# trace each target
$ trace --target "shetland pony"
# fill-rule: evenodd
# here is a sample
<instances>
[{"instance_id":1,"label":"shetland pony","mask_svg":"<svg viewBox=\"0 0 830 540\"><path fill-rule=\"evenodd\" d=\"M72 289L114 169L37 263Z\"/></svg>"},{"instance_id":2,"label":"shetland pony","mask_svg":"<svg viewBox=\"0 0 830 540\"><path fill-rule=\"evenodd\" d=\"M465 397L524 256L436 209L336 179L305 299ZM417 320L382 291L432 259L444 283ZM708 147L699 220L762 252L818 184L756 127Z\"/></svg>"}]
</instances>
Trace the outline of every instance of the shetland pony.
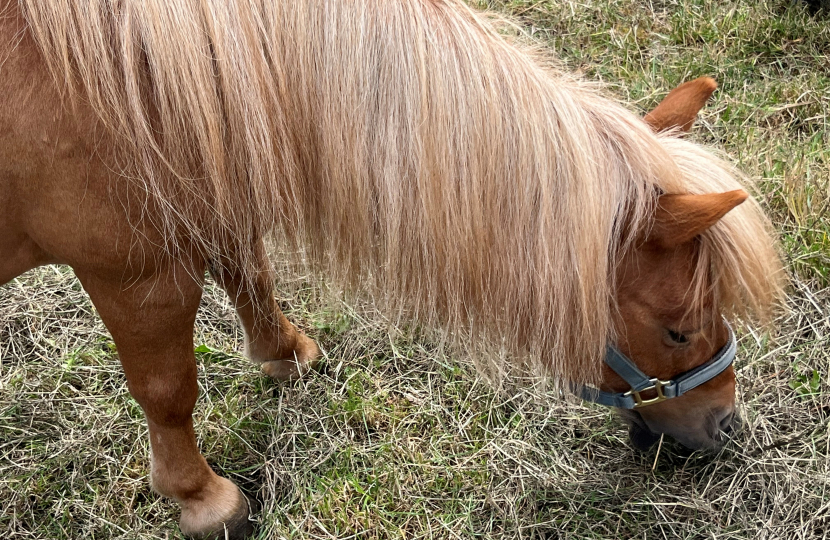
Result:
<instances>
[{"instance_id":1,"label":"shetland pony","mask_svg":"<svg viewBox=\"0 0 830 540\"><path fill-rule=\"evenodd\" d=\"M705 363L730 337L720 316L765 317L781 291L781 268L767 220L726 164L674 133L656 134L639 118L546 63L544 58L502 36L494 24L456 0L314 0L275 2L171 0L0 0L0 284L39 264L70 264L114 337L131 392L146 413L151 443L153 488L181 504L181 530L190 536L242 538L250 531L247 502L235 485L212 471L197 449L191 415L198 394L192 334L206 269L235 302L245 334L247 355L278 380L299 376L314 365L320 350L281 315L273 296L273 274L262 241L271 234L297 262L325 273L332 282L372 295L389 313L441 328L495 363L510 359L542 366L551 380L619 392L629 387L602 362L609 343L651 377L666 379ZM668 433L692 448L714 446L734 411L734 371L730 368L684 396L630 412L634 441L645 445L658 433ZM656 130L689 123L699 107L682 95L649 117Z\"/></svg>"}]
</instances>

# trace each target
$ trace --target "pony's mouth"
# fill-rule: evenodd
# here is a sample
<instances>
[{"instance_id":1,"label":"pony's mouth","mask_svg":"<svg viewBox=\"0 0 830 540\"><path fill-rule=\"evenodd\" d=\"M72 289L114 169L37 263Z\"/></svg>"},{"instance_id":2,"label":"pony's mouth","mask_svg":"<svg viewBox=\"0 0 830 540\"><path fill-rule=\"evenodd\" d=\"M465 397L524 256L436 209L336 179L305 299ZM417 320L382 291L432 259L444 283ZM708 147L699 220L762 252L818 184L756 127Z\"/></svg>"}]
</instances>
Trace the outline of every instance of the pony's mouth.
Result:
<instances>
[{"instance_id":1,"label":"pony's mouth","mask_svg":"<svg viewBox=\"0 0 830 540\"><path fill-rule=\"evenodd\" d=\"M661 433L656 433L651 430L638 411L626 409L616 409L622 420L628 425L630 441L635 448L641 451L647 451L661 439ZM730 437L732 433L740 428L742 421L736 413L726 418L724 426L712 426L712 430L708 435L712 439L702 444L695 444L696 441L685 441L681 439L677 439L683 449L690 451L709 450L714 450L723 446Z\"/></svg>"},{"instance_id":2,"label":"pony's mouth","mask_svg":"<svg viewBox=\"0 0 830 540\"><path fill-rule=\"evenodd\" d=\"M629 426L629 437L633 446L639 450L644 452L650 449L653 445L659 441L661 434L655 433L650 430L639 413L633 410L625 409L618 409L621 418Z\"/></svg>"}]
</instances>

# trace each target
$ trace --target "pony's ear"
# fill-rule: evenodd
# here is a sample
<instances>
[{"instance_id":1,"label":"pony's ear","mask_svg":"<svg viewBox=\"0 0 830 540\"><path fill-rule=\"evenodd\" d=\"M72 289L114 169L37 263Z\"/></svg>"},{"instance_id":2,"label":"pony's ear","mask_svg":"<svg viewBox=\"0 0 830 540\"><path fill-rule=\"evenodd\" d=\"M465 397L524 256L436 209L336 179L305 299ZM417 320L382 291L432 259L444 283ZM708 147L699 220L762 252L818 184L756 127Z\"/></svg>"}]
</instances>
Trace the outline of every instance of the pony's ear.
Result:
<instances>
[{"instance_id":1,"label":"pony's ear","mask_svg":"<svg viewBox=\"0 0 830 540\"><path fill-rule=\"evenodd\" d=\"M664 194L659 197L653 225L647 241L663 248L670 249L690 241L711 227L728 212L746 200L749 195L741 189L722 193L714 193L701 195L681 194Z\"/></svg>"},{"instance_id":2,"label":"pony's ear","mask_svg":"<svg viewBox=\"0 0 830 540\"><path fill-rule=\"evenodd\" d=\"M715 80L708 77L703 77L681 84L669 93L654 110L645 115L644 120L655 132L659 132L674 128L678 128L684 132L688 132L700 111L717 87Z\"/></svg>"}]
</instances>

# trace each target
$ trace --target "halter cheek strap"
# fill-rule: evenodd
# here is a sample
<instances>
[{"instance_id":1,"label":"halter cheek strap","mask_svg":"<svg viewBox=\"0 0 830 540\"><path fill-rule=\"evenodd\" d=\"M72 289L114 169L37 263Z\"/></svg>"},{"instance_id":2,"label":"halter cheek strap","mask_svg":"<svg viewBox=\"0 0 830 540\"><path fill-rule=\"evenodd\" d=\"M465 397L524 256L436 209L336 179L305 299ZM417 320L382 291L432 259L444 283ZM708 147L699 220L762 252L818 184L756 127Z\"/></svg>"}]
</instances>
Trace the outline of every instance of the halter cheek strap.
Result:
<instances>
[{"instance_id":1,"label":"halter cheek strap","mask_svg":"<svg viewBox=\"0 0 830 540\"><path fill-rule=\"evenodd\" d=\"M707 362L668 381L648 377L632 361L613 346L608 344L604 361L609 367L629 384L631 389L625 392L613 393L586 386L576 387L576 392L582 399L607 406L628 409L633 409L649 405L680 396L714 378L732 364L736 355L737 347L735 336L731 326L724 320L729 335L727 343ZM650 390L656 391L656 396L651 398L642 398L641 393Z\"/></svg>"}]
</instances>

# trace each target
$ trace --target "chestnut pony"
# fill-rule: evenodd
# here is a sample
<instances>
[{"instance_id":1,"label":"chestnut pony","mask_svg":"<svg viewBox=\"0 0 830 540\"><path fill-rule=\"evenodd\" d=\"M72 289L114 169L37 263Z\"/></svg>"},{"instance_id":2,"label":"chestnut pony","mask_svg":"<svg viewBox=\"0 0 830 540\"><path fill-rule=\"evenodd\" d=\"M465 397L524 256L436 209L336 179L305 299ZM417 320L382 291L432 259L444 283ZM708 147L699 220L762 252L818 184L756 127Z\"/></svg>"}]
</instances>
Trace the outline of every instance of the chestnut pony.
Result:
<instances>
[{"instance_id":1,"label":"chestnut pony","mask_svg":"<svg viewBox=\"0 0 830 540\"><path fill-rule=\"evenodd\" d=\"M191 416L198 393L192 335L206 269L235 302L246 338L246 354L275 379L302 376L317 360L320 349L283 317L273 297L273 274L262 239L269 234L295 262L325 273L332 282L369 294L393 316L405 316L443 330L496 364L507 358L543 367L550 378L564 385L591 385L610 394L630 389L604 362L609 343L648 376L665 381L707 362L733 341L722 317L765 316L781 291L780 265L765 217L725 163L673 132L656 134L640 119L496 30L496 25L456 0L281 1L277 2L170 0L0 0L0 284L43 263L71 264L112 335L132 394L146 413L152 450L153 489L180 502L182 531L192 536L242 538L249 530L247 502L235 484L213 473L197 448ZM644 447L662 432L693 448L716 446L734 411L734 371L726 365L719 374L681 396L629 412L635 443ZM705 81L681 91L646 118L657 129L688 125L712 88Z\"/></svg>"}]
</instances>

